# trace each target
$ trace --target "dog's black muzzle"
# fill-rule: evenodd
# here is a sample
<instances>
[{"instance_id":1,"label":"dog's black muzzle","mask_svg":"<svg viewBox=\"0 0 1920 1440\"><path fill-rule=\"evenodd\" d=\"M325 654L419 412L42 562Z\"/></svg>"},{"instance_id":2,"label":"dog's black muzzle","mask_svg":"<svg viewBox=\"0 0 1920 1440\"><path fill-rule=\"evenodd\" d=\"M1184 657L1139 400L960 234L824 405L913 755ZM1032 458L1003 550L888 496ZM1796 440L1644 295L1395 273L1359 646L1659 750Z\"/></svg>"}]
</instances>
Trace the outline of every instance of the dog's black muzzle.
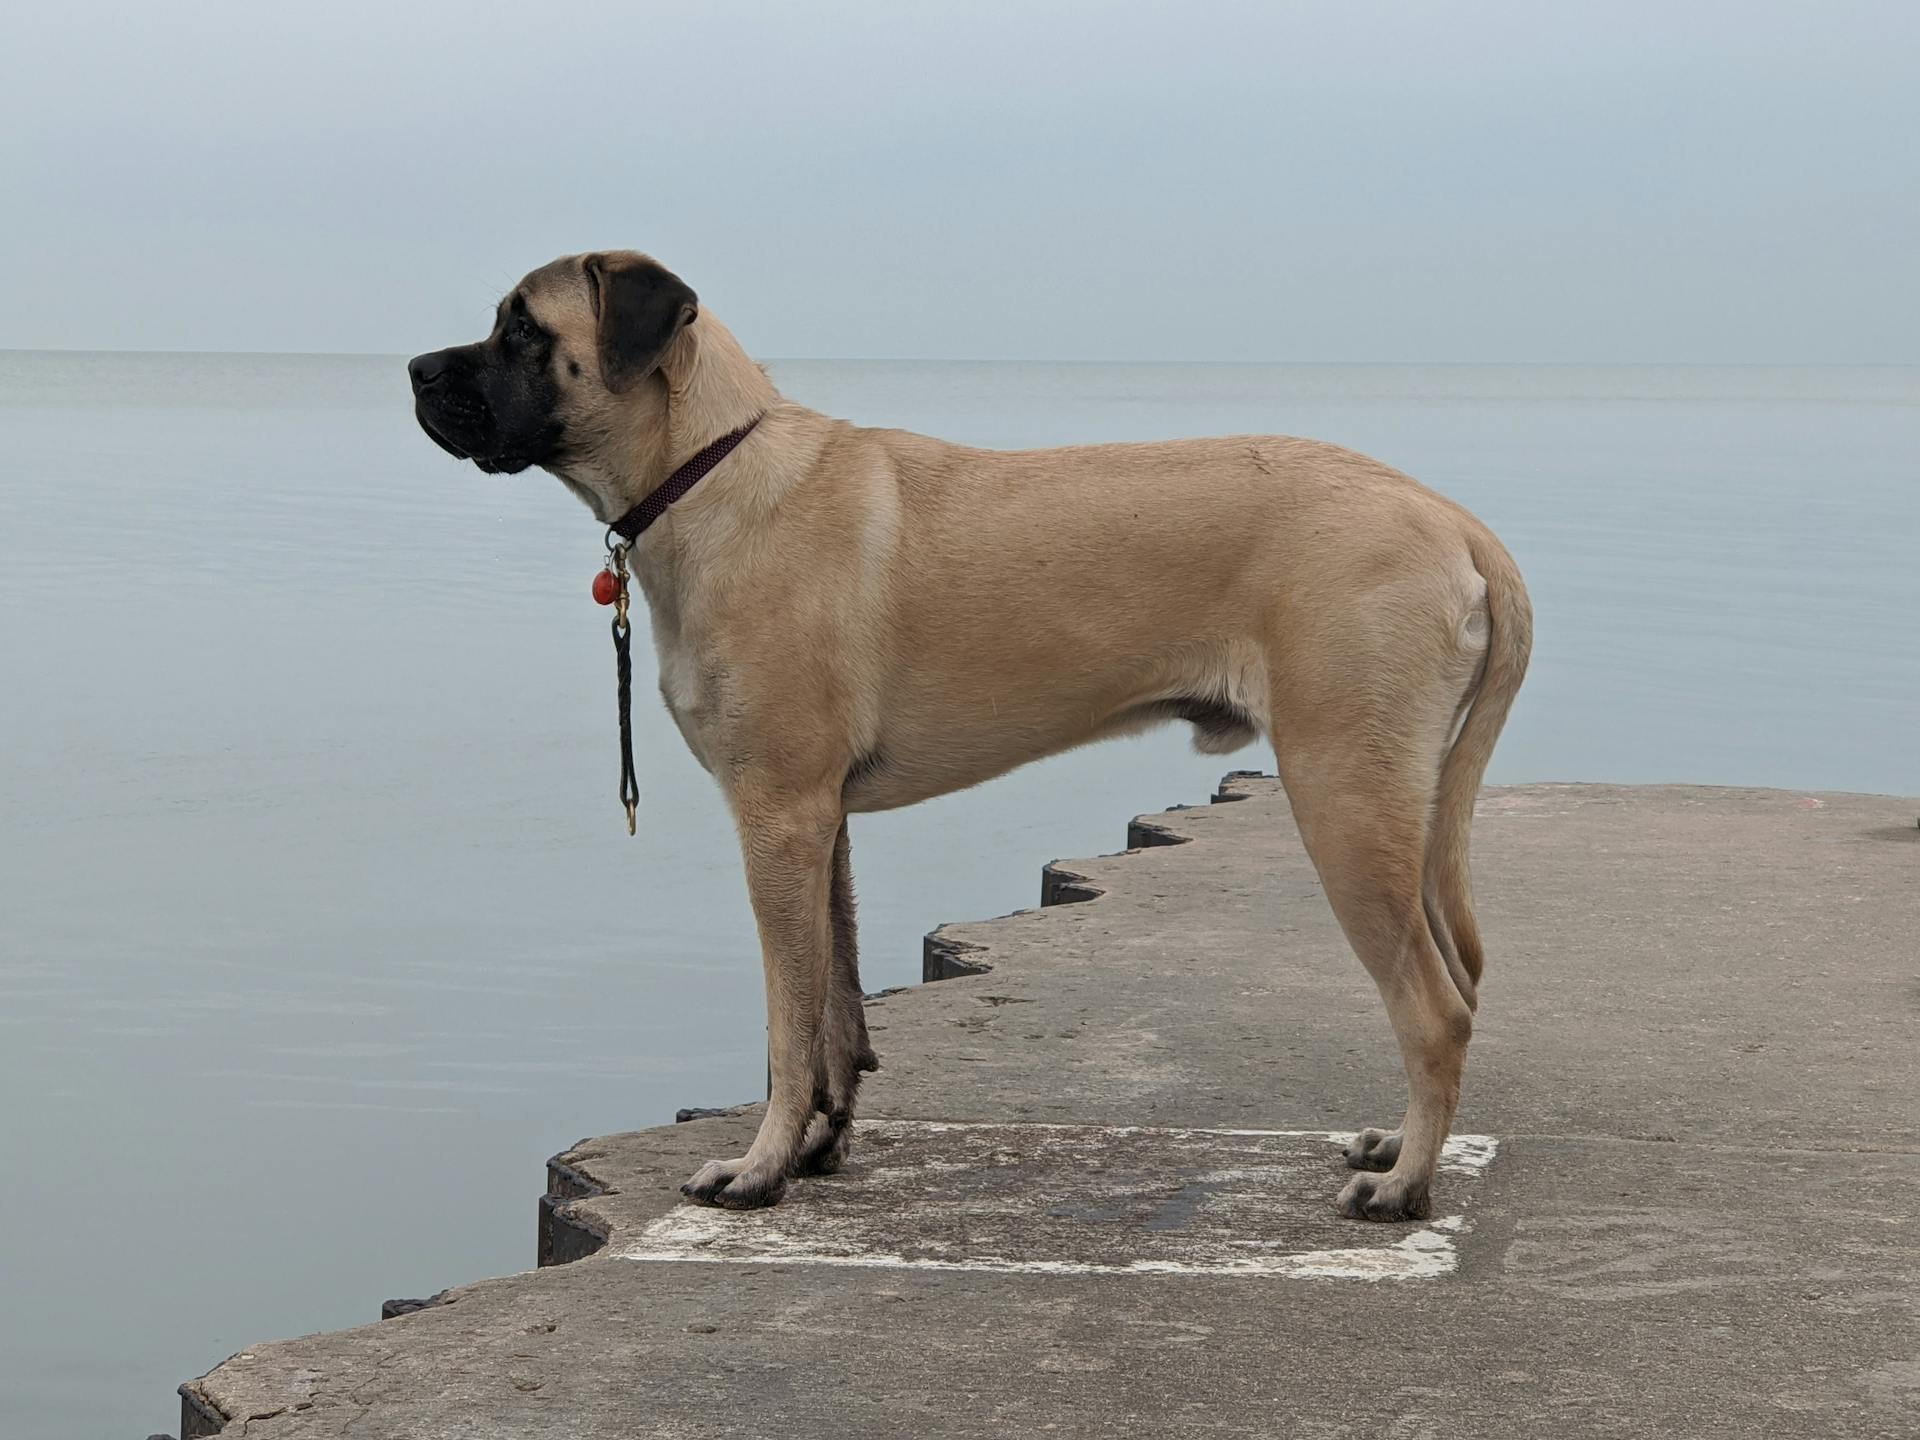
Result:
<instances>
[{"instance_id":1,"label":"dog's black muzzle","mask_svg":"<svg viewBox=\"0 0 1920 1440\"><path fill-rule=\"evenodd\" d=\"M528 405L527 386L499 374L484 346L465 346L424 354L408 362L417 422L433 441L456 458L471 460L483 472L512 474L554 459L560 451L560 431L547 408Z\"/></svg>"},{"instance_id":2,"label":"dog's black muzzle","mask_svg":"<svg viewBox=\"0 0 1920 1440\"><path fill-rule=\"evenodd\" d=\"M460 459L473 458L487 449L488 432L492 429L491 416L477 389L465 377L453 351L445 350L415 357L409 362L408 371L414 393L416 418L424 431L442 448Z\"/></svg>"},{"instance_id":3,"label":"dog's black muzzle","mask_svg":"<svg viewBox=\"0 0 1920 1440\"><path fill-rule=\"evenodd\" d=\"M531 458L506 453L500 448L497 421L472 372L470 346L418 355L407 364L414 394L416 419L429 438L456 458L469 460L486 473L516 473L532 463Z\"/></svg>"}]
</instances>

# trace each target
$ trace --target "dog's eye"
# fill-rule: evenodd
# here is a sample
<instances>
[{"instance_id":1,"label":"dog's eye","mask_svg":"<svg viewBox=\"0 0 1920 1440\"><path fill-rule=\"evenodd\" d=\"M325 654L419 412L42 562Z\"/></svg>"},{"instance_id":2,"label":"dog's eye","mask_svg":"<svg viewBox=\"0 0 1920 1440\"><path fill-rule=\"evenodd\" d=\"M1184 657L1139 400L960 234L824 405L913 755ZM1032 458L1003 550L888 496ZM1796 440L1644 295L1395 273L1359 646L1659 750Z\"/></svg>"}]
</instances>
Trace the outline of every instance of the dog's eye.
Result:
<instances>
[{"instance_id":1,"label":"dog's eye","mask_svg":"<svg viewBox=\"0 0 1920 1440\"><path fill-rule=\"evenodd\" d=\"M512 319L507 328L506 335L509 340L522 343L529 342L536 338L536 328L528 316L521 314Z\"/></svg>"}]
</instances>

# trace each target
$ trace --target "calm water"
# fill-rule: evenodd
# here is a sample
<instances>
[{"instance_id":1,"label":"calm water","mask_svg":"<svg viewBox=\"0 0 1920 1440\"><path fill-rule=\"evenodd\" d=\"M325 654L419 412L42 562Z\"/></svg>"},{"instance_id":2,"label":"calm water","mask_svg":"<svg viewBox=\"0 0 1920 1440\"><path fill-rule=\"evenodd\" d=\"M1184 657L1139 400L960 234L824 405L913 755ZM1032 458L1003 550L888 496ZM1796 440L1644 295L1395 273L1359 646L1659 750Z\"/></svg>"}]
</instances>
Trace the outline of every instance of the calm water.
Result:
<instances>
[{"instance_id":1,"label":"calm water","mask_svg":"<svg viewBox=\"0 0 1920 1440\"><path fill-rule=\"evenodd\" d=\"M376 357L0 355L0 1076L0 1434L138 1435L173 1425L172 1386L252 1340L370 1320L380 1300L530 1265L541 1159L585 1134L662 1122L678 1105L751 1099L762 1084L758 964L728 821L655 701L649 655L636 679L644 834L627 840L616 803L610 645L586 586L600 559L598 527L548 476L488 479L443 457L414 429L400 360ZM794 363L774 367L788 393L832 412L998 447L1262 430L1317 435L1372 452L1468 503L1503 535L1529 577L1539 618L1536 661L1492 778L1723 782L1920 792L1920 370L1108 366ZM1044 859L1116 848L1132 813L1203 798L1220 771L1267 758L1201 759L1173 731L1068 756L919 810L854 822L869 987L913 981L925 929L1034 903Z\"/></svg>"}]
</instances>

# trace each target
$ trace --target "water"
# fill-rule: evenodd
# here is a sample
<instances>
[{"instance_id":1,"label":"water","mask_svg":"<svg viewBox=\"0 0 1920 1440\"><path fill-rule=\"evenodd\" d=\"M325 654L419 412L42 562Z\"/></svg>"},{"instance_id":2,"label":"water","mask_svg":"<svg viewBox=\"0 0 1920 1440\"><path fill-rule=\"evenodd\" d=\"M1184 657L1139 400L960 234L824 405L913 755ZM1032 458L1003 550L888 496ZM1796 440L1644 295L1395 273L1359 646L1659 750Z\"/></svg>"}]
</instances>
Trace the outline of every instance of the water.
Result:
<instances>
[{"instance_id":1,"label":"water","mask_svg":"<svg viewBox=\"0 0 1920 1440\"><path fill-rule=\"evenodd\" d=\"M379 1301L530 1265L541 1159L584 1135L666 1121L677 1106L751 1099L762 1085L758 963L728 820L656 702L648 655L635 676L644 833L627 840L617 805L610 644L586 586L600 559L598 527L549 477L486 478L445 458L413 429L400 361L389 357L0 355L0 658L0 1433L135 1435L172 1425L171 1386L253 1340L370 1320ZM1539 619L1535 667L1494 764L1493 779L1681 780L1912 793L1920 788L1913 719L1920 709L1920 370L1114 366L793 363L774 366L788 393L832 412L994 446L1273 430L1337 439L1407 469L1473 507L1503 535L1529 577ZM1042 860L1117 848L1130 814L1205 797L1219 772L1268 757L1201 758L1172 730L1071 755L918 810L854 820L868 986L911 982L928 927L1034 903Z\"/></svg>"}]
</instances>

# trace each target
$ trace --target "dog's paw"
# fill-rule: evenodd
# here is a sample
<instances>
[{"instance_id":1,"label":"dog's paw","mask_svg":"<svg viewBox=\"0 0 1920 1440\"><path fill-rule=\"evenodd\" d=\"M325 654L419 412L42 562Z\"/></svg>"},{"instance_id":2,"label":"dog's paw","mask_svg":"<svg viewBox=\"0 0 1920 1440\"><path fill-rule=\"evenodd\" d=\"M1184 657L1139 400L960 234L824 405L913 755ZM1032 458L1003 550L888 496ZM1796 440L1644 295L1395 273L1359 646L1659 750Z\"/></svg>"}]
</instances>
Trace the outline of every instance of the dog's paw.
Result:
<instances>
[{"instance_id":1,"label":"dog's paw","mask_svg":"<svg viewBox=\"0 0 1920 1440\"><path fill-rule=\"evenodd\" d=\"M1367 1171L1390 1171L1398 1159L1402 1142L1402 1131L1387 1132L1372 1127L1361 1131L1345 1150L1346 1164L1353 1169Z\"/></svg>"},{"instance_id":2,"label":"dog's paw","mask_svg":"<svg viewBox=\"0 0 1920 1440\"><path fill-rule=\"evenodd\" d=\"M1428 1219L1431 1215L1430 1183L1425 1177L1417 1180L1391 1175L1360 1174L1354 1177L1341 1192L1336 1205L1346 1218L1382 1222L1391 1222Z\"/></svg>"},{"instance_id":3,"label":"dog's paw","mask_svg":"<svg viewBox=\"0 0 1920 1440\"><path fill-rule=\"evenodd\" d=\"M784 1194L786 1177L780 1170L767 1171L749 1165L744 1157L739 1159L709 1162L680 1187L682 1195L699 1203L730 1209L756 1209L777 1204Z\"/></svg>"},{"instance_id":4,"label":"dog's paw","mask_svg":"<svg viewBox=\"0 0 1920 1440\"><path fill-rule=\"evenodd\" d=\"M793 1174L797 1176L819 1176L837 1173L844 1165L850 1148L851 1132L851 1116L846 1114L816 1113L812 1118L808 1131L793 1165Z\"/></svg>"}]
</instances>

